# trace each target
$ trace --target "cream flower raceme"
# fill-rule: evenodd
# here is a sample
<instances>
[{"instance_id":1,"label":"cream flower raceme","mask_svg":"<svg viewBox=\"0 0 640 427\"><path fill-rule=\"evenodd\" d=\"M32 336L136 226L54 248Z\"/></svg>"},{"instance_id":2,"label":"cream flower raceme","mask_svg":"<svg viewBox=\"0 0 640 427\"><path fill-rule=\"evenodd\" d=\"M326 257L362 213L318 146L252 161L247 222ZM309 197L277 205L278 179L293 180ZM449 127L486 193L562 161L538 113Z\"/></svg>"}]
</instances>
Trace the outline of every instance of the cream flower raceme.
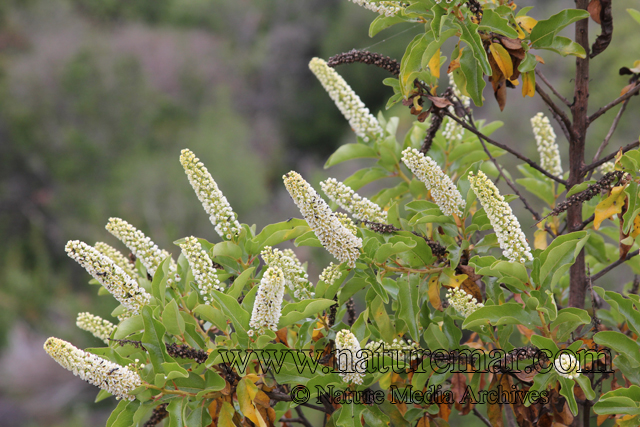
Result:
<instances>
[{"instance_id":1,"label":"cream flower raceme","mask_svg":"<svg viewBox=\"0 0 640 427\"><path fill-rule=\"evenodd\" d=\"M130 393L142 384L139 374L132 370L95 355L79 349L67 342L57 338L51 337L44 344L45 351L60 365L85 381L115 395L117 400L122 399L131 401L136 398Z\"/></svg>"},{"instance_id":2,"label":"cream flower raceme","mask_svg":"<svg viewBox=\"0 0 640 427\"><path fill-rule=\"evenodd\" d=\"M286 285L291 291L296 299L304 299L313 298L315 294L312 289L312 286L308 279L308 275L300 261L291 249L286 249L282 251L275 249L270 246L266 246L261 253L263 259L267 266L280 268L284 276Z\"/></svg>"},{"instance_id":3,"label":"cream flower raceme","mask_svg":"<svg viewBox=\"0 0 640 427\"><path fill-rule=\"evenodd\" d=\"M410 360L415 360L418 356L419 345L414 341L409 340L406 342L402 339L393 338L395 339L390 343L381 340L377 341L372 341L366 344L364 347L372 353L367 356L371 356L374 354L387 355L393 357L399 357L399 353L410 355Z\"/></svg>"},{"instance_id":4,"label":"cream flower raceme","mask_svg":"<svg viewBox=\"0 0 640 427\"><path fill-rule=\"evenodd\" d=\"M599 167L599 172L603 175L605 175L610 172L614 172L615 170L615 163L613 162L606 162Z\"/></svg>"},{"instance_id":5,"label":"cream flower raceme","mask_svg":"<svg viewBox=\"0 0 640 427\"><path fill-rule=\"evenodd\" d=\"M319 276L319 280L323 281L329 286L333 285L335 281L341 276L342 276L342 272L340 270L341 264L334 264L332 261L329 266L324 269Z\"/></svg>"},{"instance_id":6,"label":"cream flower raceme","mask_svg":"<svg viewBox=\"0 0 640 427\"><path fill-rule=\"evenodd\" d=\"M527 260L533 260L531 250L524 234L521 229L518 219L514 215L509 205L500 194L497 188L491 180L487 178L483 172L479 171L477 176L469 173L469 181L474 192L480 201L494 229L504 256L510 260L508 261L523 263Z\"/></svg>"},{"instance_id":7,"label":"cream flower raceme","mask_svg":"<svg viewBox=\"0 0 640 427\"><path fill-rule=\"evenodd\" d=\"M277 267L269 267L264 274L262 278L256 295L249 325L253 330L249 332L252 336L254 330L261 332L268 330L276 331L281 314L281 308L283 300L285 287L285 278L282 270Z\"/></svg>"},{"instance_id":8,"label":"cream flower raceme","mask_svg":"<svg viewBox=\"0 0 640 427\"><path fill-rule=\"evenodd\" d=\"M390 17L394 16L404 9L402 2L396 1L383 1L361 0L350 0L354 3L367 9L378 13L385 16Z\"/></svg>"},{"instance_id":9,"label":"cream flower raceme","mask_svg":"<svg viewBox=\"0 0 640 427\"><path fill-rule=\"evenodd\" d=\"M145 267L150 275L153 276L160 265L166 258L171 256L167 251L159 249L158 247L150 238L127 222L117 217L111 217L106 227L107 230L126 245L129 249L141 262ZM177 268L175 261L171 260L170 271L175 272Z\"/></svg>"},{"instance_id":10,"label":"cream flower raceme","mask_svg":"<svg viewBox=\"0 0 640 427\"><path fill-rule=\"evenodd\" d=\"M137 274L134 268L134 264L129 261L121 252L109 245L103 242L95 242L97 243L93 246L101 253L109 258L117 265L124 270L127 274L133 278L137 277Z\"/></svg>"},{"instance_id":11,"label":"cream flower raceme","mask_svg":"<svg viewBox=\"0 0 640 427\"><path fill-rule=\"evenodd\" d=\"M387 213L381 209L378 205L359 195L347 185L332 178L330 178L320 183L321 188L328 198L335 202L343 209L348 212L356 219L362 221L369 221L381 223L386 223L387 219Z\"/></svg>"},{"instance_id":12,"label":"cream flower raceme","mask_svg":"<svg viewBox=\"0 0 640 427\"><path fill-rule=\"evenodd\" d=\"M79 328L88 332L105 342L106 344L110 344L108 339L116 328L116 326L110 322L100 317L87 312L78 313L76 324Z\"/></svg>"},{"instance_id":13,"label":"cream flower raceme","mask_svg":"<svg viewBox=\"0 0 640 427\"><path fill-rule=\"evenodd\" d=\"M82 266L112 294L129 312L119 316L121 320L130 316L139 314L142 307L150 302L151 296L133 279L111 260L87 244L76 240L68 242L65 249L68 255Z\"/></svg>"},{"instance_id":14,"label":"cream flower raceme","mask_svg":"<svg viewBox=\"0 0 640 427\"><path fill-rule=\"evenodd\" d=\"M335 357L338 362L338 366L339 374L345 383L349 383L362 384L363 378L365 373L358 362L362 356L360 343L352 332L347 329L343 329L336 334L335 345L336 343L336 353Z\"/></svg>"},{"instance_id":15,"label":"cream flower raceme","mask_svg":"<svg viewBox=\"0 0 640 427\"><path fill-rule=\"evenodd\" d=\"M454 120L448 117L446 117L444 121L444 129L442 132L443 137L448 141L456 141L461 142L464 136L464 128ZM470 98L462 94L462 93L456 84L453 77L453 72L449 76L449 84L452 88L455 96L460 100L464 107L470 107ZM453 106L449 106L448 109L450 113L455 114L455 110Z\"/></svg>"},{"instance_id":16,"label":"cream flower raceme","mask_svg":"<svg viewBox=\"0 0 640 427\"><path fill-rule=\"evenodd\" d=\"M319 58L314 58L310 61L309 66L340 111L349 122L356 135L361 137L368 141L369 137L375 137L382 134L383 131L377 120L357 95L340 75L323 60Z\"/></svg>"},{"instance_id":17,"label":"cream flower raceme","mask_svg":"<svg viewBox=\"0 0 640 427\"><path fill-rule=\"evenodd\" d=\"M425 184L435 202L440 208L445 215L455 215L462 216L466 203L462 198L460 193L449 177L442 170L434 160L413 148L407 148L402 153L402 160L418 179Z\"/></svg>"},{"instance_id":18,"label":"cream flower raceme","mask_svg":"<svg viewBox=\"0 0 640 427\"><path fill-rule=\"evenodd\" d=\"M180 157L180 161L187 175L190 182L205 210L209 214L211 223L215 226L216 232L224 239L230 240L234 235L239 233L241 226L237 219L237 215L232 209L226 198L220 190L205 166L200 161L193 152L187 149L183 149Z\"/></svg>"},{"instance_id":19,"label":"cream flower raceme","mask_svg":"<svg viewBox=\"0 0 640 427\"><path fill-rule=\"evenodd\" d=\"M449 290L446 295L448 301L453 308L465 318L474 312L479 308L485 307L483 303L479 303L476 298L471 295L467 294L464 290L459 288L454 288L456 289Z\"/></svg>"},{"instance_id":20,"label":"cream flower raceme","mask_svg":"<svg viewBox=\"0 0 640 427\"><path fill-rule=\"evenodd\" d=\"M298 207L317 237L325 248L329 252L341 262L345 262L351 267L355 267L355 262L359 258L362 245L362 239L357 237L347 228L341 222L337 215L333 213L328 205L316 192L297 172L291 171L283 177L285 185L294 202Z\"/></svg>"},{"instance_id":21,"label":"cream flower raceme","mask_svg":"<svg viewBox=\"0 0 640 427\"><path fill-rule=\"evenodd\" d=\"M554 176L561 176L563 172L561 162L558 146L556 142L556 135L552 127L548 118L544 114L540 112L530 120L535 137L538 151L540 155L541 167Z\"/></svg>"},{"instance_id":22,"label":"cream flower raceme","mask_svg":"<svg viewBox=\"0 0 640 427\"><path fill-rule=\"evenodd\" d=\"M578 372L580 369L580 365L578 361L574 355L566 353L561 353L554 361L554 367L557 373L563 377L570 379L575 379L581 374Z\"/></svg>"},{"instance_id":23,"label":"cream flower raceme","mask_svg":"<svg viewBox=\"0 0 640 427\"><path fill-rule=\"evenodd\" d=\"M196 237L192 236L185 239L185 241L179 245L183 254L187 259L200 293L203 297L206 303L212 303L211 294L213 290L223 291L224 287L220 282L217 275L217 271L213 266L213 262L205 250L204 250Z\"/></svg>"}]
</instances>

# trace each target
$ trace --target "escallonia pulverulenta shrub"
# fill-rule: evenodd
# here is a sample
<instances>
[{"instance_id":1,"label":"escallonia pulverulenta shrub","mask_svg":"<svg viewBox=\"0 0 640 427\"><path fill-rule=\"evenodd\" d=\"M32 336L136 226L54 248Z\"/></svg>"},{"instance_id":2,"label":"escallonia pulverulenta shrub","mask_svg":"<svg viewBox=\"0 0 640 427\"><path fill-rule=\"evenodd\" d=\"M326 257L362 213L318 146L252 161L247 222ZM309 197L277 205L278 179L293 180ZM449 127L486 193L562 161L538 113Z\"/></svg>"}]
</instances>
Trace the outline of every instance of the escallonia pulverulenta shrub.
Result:
<instances>
[{"instance_id":1,"label":"escallonia pulverulenta shrub","mask_svg":"<svg viewBox=\"0 0 640 427\"><path fill-rule=\"evenodd\" d=\"M65 251L120 303L111 320L80 312L77 325L106 343L104 347L81 350L60 339L50 338L43 347L61 365L100 389L97 400L113 396L120 401L108 421L107 426L266 426L299 424L305 426L448 426L453 413L472 416L488 426L589 426L591 418L599 425L640 426L640 279L625 285L624 294L610 289L618 283L600 280L623 263L640 275L640 189L638 140L603 155L622 116L640 89L639 62L619 70L630 81L611 102L588 116L589 64L612 40L611 0L576 0L576 9L565 9L545 19L534 20L531 9L508 1L417 0L395 1L352 0L380 14L369 27L371 36L390 26L407 22L424 24L424 30L410 42L400 62L371 52L350 51L326 60L312 58L310 68L352 126L358 141L341 146L327 161L325 168L354 159L370 159L370 165L341 182L329 177L319 185L324 197L295 170L283 175L283 183L302 215L261 229L241 223L209 171L190 150L183 150L179 161L220 238L216 243L190 236L175 242L181 252L177 260L132 225L119 218L110 218L106 227L128 250L122 253L108 244L70 241ZM507 88L520 86L524 98L538 95L550 110L568 144L569 159L560 159L557 137L545 113L531 117L531 144L536 143L540 159L524 157L512 144L500 143L490 136L501 124L474 119L471 103L481 106L486 81L490 82L498 105L505 108ZM380 67L391 73L383 83L395 91L387 106L402 102L417 119L404 137L398 138L398 119L372 114L334 68L357 61ZM570 103L541 73L543 51L577 58L574 99ZM293 249L277 248L290 240L298 246L323 247L335 258L314 281ZM590 164L584 161L588 126L619 104L619 112ZM538 224L533 233L523 229L511 206L520 203ZM452 39L447 87L439 87L441 68L447 61L441 50ZM497 161L507 154L520 161L515 179ZM362 188L385 177L381 191L365 198ZM589 20L600 26L600 36L589 46ZM557 34L572 23L576 29L575 40ZM501 181L515 194L502 194L496 182ZM353 300L363 301L364 310L357 311ZM631 18L639 20L640 12L629 10Z\"/></svg>"}]
</instances>

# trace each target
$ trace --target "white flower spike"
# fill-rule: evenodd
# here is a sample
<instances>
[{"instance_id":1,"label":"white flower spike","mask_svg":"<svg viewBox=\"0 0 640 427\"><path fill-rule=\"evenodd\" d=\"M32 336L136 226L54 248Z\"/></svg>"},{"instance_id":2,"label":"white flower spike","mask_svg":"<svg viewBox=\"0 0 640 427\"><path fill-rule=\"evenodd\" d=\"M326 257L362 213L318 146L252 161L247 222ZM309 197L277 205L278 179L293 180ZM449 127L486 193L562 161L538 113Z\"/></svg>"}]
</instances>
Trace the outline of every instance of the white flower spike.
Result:
<instances>
[{"instance_id":1,"label":"white flower spike","mask_svg":"<svg viewBox=\"0 0 640 427\"><path fill-rule=\"evenodd\" d=\"M345 383L362 384L363 380L364 374L358 361L362 356L360 343L352 332L347 329L343 329L336 334L335 345L336 343L336 358L338 361L339 374Z\"/></svg>"},{"instance_id":2,"label":"white flower spike","mask_svg":"<svg viewBox=\"0 0 640 427\"><path fill-rule=\"evenodd\" d=\"M94 246L97 250L107 257L111 259L114 263L124 270L127 274L133 278L137 277L137 274L134 268L134 264L129 261L121 252L109 245L103 242L97 242Z\"/></svg>"},{"instance_id":3,"label":"white flower spike","mask_svg":"<svg viewBox=\"0 0 640 427\"><path fill-rule=\"evenodd\" d=\"M333 213L328 205L316 192L297 172L291 171L283 177L285 185L294 202L298 207L317 237L325 248L329 252L341 262L346 262L351 268L355 267L355 262L359 258L362 245L362 239L357 237L343 225L337 215Z\"/></svg>"},{"instance_id":4,"label":"white flower spike","mask_svg":"<svg viewBox=\"0 0 640 427\"><path fill-rule=\"evenodd\" d=\"M463 199L460 193L449 177L442 170L434 160L413 148L407 148L402 153L402 160L418 179L425 184L435 202L440 208L445 215L455 215L462 216L466 203Z\"/></svg>"},{"instance_id":5,"label":"white flower spike","mask_svg":"<svg viewBox=\"0 0 640 427\"><path fill-rule=\"evenodd\" d=\"M258 289L255 300L249 325L254 330L261 332L268 330L276 331L281 314L281 308L283 300L285 287L285 280L283 272L279 267L269 267L264 274ZM250 331L251 336L254 331Z\"/></svg>"},{"instance_id":6,"label":"white flower spike","mask_svg":"<svg viewBox=\"0 0 640 427\"><path fill-rule=\"evenodd\" d=\"M314 58L310 61L309 66L340 111L349 122L356 135L363 138L366 142L371 137L376 137L384 132L378 122L358 96L340 75L323 60L319 58Z\"/></svg>"},{"instance_id":7,"label":"white flower spike","mask_svg":"<svg viewBox=\"0 0 640 427\"><path fill-rule=\"evenodd\" d=\"M224 291L224 287L220 282L217 275L217 271L213 266L212 260L203 248L196 237L192 236L185 239L185 241L179 245L183 254L187 259L193 274L199 290L205 301L208 305L212 301L211 294L212 290Z\"/></svg>"},{"instance_id":8,"label":"white flower spike","mask_svg":"<svg viewBox=\"0 0 640 427\"><path fill-rule=\"evenodd\" d=\"M465 318L467 317L478 309L484 307L484 303L479 303L476 298L471 295L467 294L464 290L459 288L454 288L456 289L449 290L446 295L448 301L453 308Z\"/></svg>"},{"instance_id":9,"label":"white flower spike","mask_svg":"<svg viewBox=\"0 0 640 427\"><path fill-rule=\"evenodd\" d=\"M552 127L548 118L540 112L530 120L535 137L538 151L540 155L541 167L556 177L561 176L563 172L561 162L558 146L556 142L556 135Z\"/></svg>"},{"instance_id":10,"label":"white flower spike","mask_svg":"<svg viewBox=\"0 0 640 427\"><path fill-rule=\"evenodd\" d=\"M284 275L286 285L297 299L306 299L311 298L315 295L312 289L311 284L308 279L308 275L302 264L291 249L287 249L283 251L275 249L270 246L266 246L261 253L264 262L270 267L276 267L281 269Z\"/></svg>"},{"instance_id":11,"label":"white flower spike","mask_svg":"<svg viewBox=\"0 0 640 427\"><path fill-rule=\"evenodd\" d=\"M133 279L111 260L87 244L76 240L68 242L65 249L68 255L82 266L112 294L129 312L119 316L121 320L130 316L139 314L142 307L150 302L151 296Z\"/></svg>"},{"instance_id":12,"label":"white flower spike","mask_svg":"<svg viewBox=\"0 0 640 427\"><path fill-rule=\"evenodd\" d=\"M386 223L387 219L387 213L381 209L378 205L359 195L347 185L332 178L330 178L320 183L322 190L326 195L330 199L336 203L343 209L348 212L356 219L362 221L368 221L382 223Z\"/></svg>"},{"instance_id":13,"label":"white flower spike","mask_svg":"<svg viewBox=\"0 0 640 427\"><path fill-rule=\"evenodd\" d=\"M215 227L216 232L224 239L229 240L234 236L239 233L241 226L237 219L237 215L232 209L227 199L220 190L205 166L193 152L187 149L183 149L180 157L180 161L187 175L190 182L205 210L210 216L210 221Z\"/></svg>"},{"instance_id":14,"label":"white flower spike","mask_svg":"<svg viewBox=\"0 0 640 427\"><path fill-rule=\"evenodd\" d=\"M404 9L403 4L398 1L383 1L361 0L350 0L354 3L367 9L385 16L390 17L394 16Z\"/></svg>"},{"instance_id":15,"label":"white flower spike","mask_svg":"<svg viewBox=\"0 0 640 427\"><path fill-rule=\"evenodd\" d=\"M122 399L132 401L136 398L129 394L142 384L139 374L132 370L95 355L79 349L67 342L57 338L51 337L44 344L45 351L60 365L85 381L115 395L117 400Z\"/></svg>"},{"instance_id":16,"label":"white flower spike","mask_svg":"<svg viewBox=\"0 0 640 427\"><path fill-rule=\"evenodd\" d=\"M109 342L108 339L116 328L116 325L100 317L87 312L78 313L76 324L79 328L88 332L105 342L108 346Z\"/></svg>"},{"instance_id":17,"label":"white flower spike","mask_svg":"<svg viewBox=\"0 0 640 427\"><path fill-rule=\"evenodd\" d=\"M504 256L512 262L524 263L528 260L533 260L530 247L522 230L518 220L514 215L509 205L500 194L494 183L480 170L477 176L469 173L469 181L474 192L480 201L486 212L491 224L495 231Z\"/></svg>"}]
</instances>

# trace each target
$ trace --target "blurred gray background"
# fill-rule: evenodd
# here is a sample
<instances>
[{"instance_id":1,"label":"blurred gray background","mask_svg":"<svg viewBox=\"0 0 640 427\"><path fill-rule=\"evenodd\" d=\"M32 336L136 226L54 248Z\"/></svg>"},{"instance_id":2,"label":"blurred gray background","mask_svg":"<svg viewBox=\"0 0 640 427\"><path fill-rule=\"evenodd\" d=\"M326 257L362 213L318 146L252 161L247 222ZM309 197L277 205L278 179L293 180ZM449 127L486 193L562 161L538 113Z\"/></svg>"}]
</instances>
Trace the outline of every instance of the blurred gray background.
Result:
<instances>
[{"instance_id":1,"label":"blurred gray background","mask_svg":"<svg viewBox=\"0 0 640 427\"><path fill-rule=\"evenodd\" d=\"M173 240L192 234L215 241L217 237L187 180L178 159L181 148L191 148L207 166L243 222L262 226L299 215L282 186L281 175L294 168L315 184L328 176L344 179L359 165L350 163L323 172L325 158L340 144L354 142L356 137L306 65L313 56L327 57L352 48L367 48L400 59L406 45L421 28L417 26L396 26L371 39L366 34L374 14L345 0L4 0L0 1L0 301L0 426L102 426L115 403L112 399L93 405L97 391L58 366L42 350L43 341L52 334L82 347L99 346L100 342L74 327L77 313L84 310L107 317L116 304L111 298L98 298L87 274L63 253L66 240L104 241L123 249L103 228L110 216L121 216L151 237L158 245L178 254ZM615 32L612 47L593 61L590 104L595 107L615 98L627 81L617 71L640 57L637 24L623 11L629 7L640 8L637 0L614 1ZM474 109L476 117L506 122L494 136L535 158L537 154L529 120L537 111L546 111L538 98L522 100L519 88L510 92L506 111L500 114L489 89L485 91L486 106ZM338 69L374 113L383 108L392 90L381 84L386 72L359 64ZM544 72L569 98L574 61L542 52ZM638 99L634 99L609 149L633 142L638 135ZM302 260L320 260L309 268L313 282L329 259L325 253L301 248L297 252ZM590 135L588 160L602 140L617 109L611 110ZM528 1L537 7L529 15L541 19L574 1ZM401 106L387 113L401 116L401 138L413 119ZM514 202L530 240L531 218ZM566 142L556 127L564 159L567 152ZM513 172L515 161L505 156L503 160ZM373 193L365 187L361 194Z\"/></svg>"}]
</instances>

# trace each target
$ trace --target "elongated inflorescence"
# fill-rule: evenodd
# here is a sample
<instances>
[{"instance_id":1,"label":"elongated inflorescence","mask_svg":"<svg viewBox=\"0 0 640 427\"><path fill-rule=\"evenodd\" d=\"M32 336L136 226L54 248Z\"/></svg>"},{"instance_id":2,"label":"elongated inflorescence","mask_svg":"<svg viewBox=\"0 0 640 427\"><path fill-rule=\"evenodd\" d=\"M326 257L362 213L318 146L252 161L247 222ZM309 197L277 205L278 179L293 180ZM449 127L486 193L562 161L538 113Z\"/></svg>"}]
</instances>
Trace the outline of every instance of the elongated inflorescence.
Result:
<instances>
[{"instance_id":1,"label":"elongated inflorescence","mask_svg":"<svg viewBox=\"0 0 640 427\"><path fill-rule=\"evenodd\" d=\"M130 393L142 384L139 374L132 370L95 355L79 349L67 342L57 338L51 337L44 344L45 351L60 365L85 381L102 389L114 395L118 400L123 399L131 401L136 398Z\"/></svg>"},{"instance_id":2,"label":"elongated inflorescence","mask_svg":"<svg viewBox=\"0 0 640 427\"><path fill-rule=\"evenodd\" d=\"M477 299L471 295L467 294L463 289L459 288L455 288L448 291L446 295L449 303L454 309L464 317L468 316L474 312L479 308L484 307L484 304L477 301Z\"/></svg>"},{"instance_id":3,"label":"elongated inflorescence","mask_svg":"<svg viewBox=\"0 0 640 427\"><path fill-rule=\"evenodd\" d=\"M203 297L206 303L212 302L211 293L214 290L224 291L224 287L220 282L217 273L217 269L213 267L213 262L196 237L192 236L185 239L183 243L179 244L183 254L187 259L194 277L200 293Z\"/></svg>"},{"instance_id":4,"label":"elongated inflorescence","mask_svg":"<svg viewBox=\"0 0 640 427\"><path fill-rule=\"evenodd\" d=\"M279 267L269 267L264 274L258 289L255 300L249 325L254 330L261 332L268 330L276 331L281 314L281 308L283 300L285 288L285 280L283 272ZM250 331L251 336L254 331Z\"/></svg>"},{"instance_id":5,"label":"elongated inflorescence","mask_svg":"<svg viewBox=\"0 0 640 427\"><path fill-rule=\"evenodd\" d=\"M120 319L139 314L142 307L150 302L150 295L133 279L111 260L92 247L83 242L77 240L68 242L65 249L68 255L82 266L112 294L129 312L119 316Z\"/></svg>"},{"instance_id":6,"label":"elongated inflorescence","mask_svg":"<svg viewBox=\"0 0 640 427\"><path fill-rule=\"evenodd\" d=\"M341 262L345 262L351 267L355 267L355 262L359 258L362 245L362 239L357 237L341 223L338 217L333 213L328 205L316 192L297 172L291 171L283 177L285 185L294 202L298 207L317 237L325 248L329 252Z\"/></svg>"},{"instance_id":7,"label":"elongated inflorescence","mask_svg":"<svg viewBox=\"0 0 640 427\"><path fill-rule=\"evenodd\" d=\"M106 344L110 344L108 339L116 328L114 324L100 317L87 312L78 313L76 324L79 328L88 332L105 342Z\"/></svg>"},{"instance_id":8,"label":"elongated inflorescence","mask_svg":"<svg viewBox=\"0 0 640 427\"><path fill-rule=\"evenodd\" d=\"M466 205L466 203L458 190L449 177L442 170L435 161L421 153L417 150L412 148L407 148L402 153L402 161L425 186L431 192L431 196L442 212L446 215L451 215L455 214L461 217Z\"/></svg>"},{"instance_id":9,"label":"elongated inflorescence","mask_svg":"<svg viewBox=\"0 0 640 427\"><path fill-rule=\"evenodd\" d=\"M378 205L359 195L347 185L332 178L330 178L320 183L322 190L326 195L330 199L336 203L343 209L350 213L356 219L362 221L369 221L381 223L386 223L387 219L387 213L381 209Z\"/></svg>"},{"instance_id":10,"label":"elongated inflorescence","mask_svg":"<svg viewBox=\"0 0 640 427\"><path fill-rule=\"evenodd\" d=\"M541 167L554 176L562 176L563 171L558 146L556 142L556 135L552 127L548 118L543 113L539 112L531 120L532 128L536 139L537 147L540 157Z\"/></svg>"},{"instance_id":11,"label":"elongated inflorescence","mask_svg":"<svg viewBox=\"0 0 640 427\"><path fill-rule=\"evenodd\" d=\"M137 276L134 266L121 252L109 245L103 242L97 242L94 246L96 250L97 250L104 255L109 258L117 265L124 270L127 274L133 278Z\"/></svg>"},{"instance_id":12,"label":"elongated inflorescence","mask_svg":"<svg viewBox=\"0 0 640 427\"><path fill-rule=\"evenodd\" d=\"M167 251L159 249L157 245L148 237L142 232L124 220L116 217L111 217L106 227L107 230L126 245L129 249L141 262L145 267L150 275L153 276L160 265L166 258L171 256ZM171 265L170 270L175 272L176 268L175 261L171 260Z\"/></svg>"},{"instance_id":13,"label":"elongated inflorescence","mask_svg":"<svg viewBox=\"0 0 640 427\"><path fill-rule=\"evenodd\" d=\"M480 201L486 212L491 224L495 231L504 256L510 260L508 261L523 263L527 260L533 260L530 248L518 220L514 215L509 205L500 194L496 186L483 172L479 171L477 176L469 173L469 181L474 192Z\"/></svg>"},{"instance_id":14,"label":"elongated inflorescence","mask_svg":"<svg viewBox=\"0 0 640 427\"><path fill-rule=\"evenodd\" d=\"M340 270L341 264L334 264L332 261L329 266L324 269L319 276L319 280L323 281L329 286L333 285L334 283L342 274Z\"/></svg>"},{"instance_id":15,"label":"elongated inflorescence","mask_svg":"<svg viewBox=\"0 0 640 427\"><path fill-rule=\"evenodd\" d=\"M353 333L347 329L343 329L336 334L335 345L336 343L336 357L338 364L339 374L345 383L349 383L362 384L364 375L364 371L358 362L363 355L361 351L361 347L359 342Z\"/></svg>"},{"instance_id":16,"label":"elongated inflorescence","mask_svg":"<svg viewBox=\"0 0 640 427\"><path fill-rule=\"evenodd\" d=\"M356 135L361 137L368 141L370 137L375 137L382 134L383 131L378 122L358 96L346 82L334 69L330 68L324 60L319 58L314 58L310 61L309 66L340 111L348 121Z\"/></svg>"},{"instance_id":17,"label":"elongated inflorescence","mask_svg":"<svg viewBox=\"0 0 640 427\"><path fill-rule=\"evenodd\" d=\"M385 16L390 17L394 16L404 9L403 3L398 1L383 1L361 0L350 0L354 3L363 7L367 9L378 13Z\"/></svg>"},{"instance_id":18,"label":"elongated inflorescence","mask_svg":"<svg viewBox=\"0 0 640 427\"><path fill-rule=\"evenodd\" d=\"M183 149L180 157L180 161L185 171L192 186L215 228L216 232L224 239L229 240L234 236L239 233L241 226L237 219L237 215L232 209L227 199L220 190L207 169L191 150Z\"/></svg>"},{"instance_id":19,"label":"elongated inflorescence","mask_svg":"<svg viewBox=\"0 0 640 427\"><path fill-rule=\"evenodd\" d=\"M315 294L311 284L308 279L308 275L303 266L295 254L291 249L286 249L282 251L275 249L270 246L266 246L261 253L262 258L267 266L280 268L282 270L287 288L292 292L294 297L302 300L303 299L313 298Z\"/></svg>"}]
</instances>

